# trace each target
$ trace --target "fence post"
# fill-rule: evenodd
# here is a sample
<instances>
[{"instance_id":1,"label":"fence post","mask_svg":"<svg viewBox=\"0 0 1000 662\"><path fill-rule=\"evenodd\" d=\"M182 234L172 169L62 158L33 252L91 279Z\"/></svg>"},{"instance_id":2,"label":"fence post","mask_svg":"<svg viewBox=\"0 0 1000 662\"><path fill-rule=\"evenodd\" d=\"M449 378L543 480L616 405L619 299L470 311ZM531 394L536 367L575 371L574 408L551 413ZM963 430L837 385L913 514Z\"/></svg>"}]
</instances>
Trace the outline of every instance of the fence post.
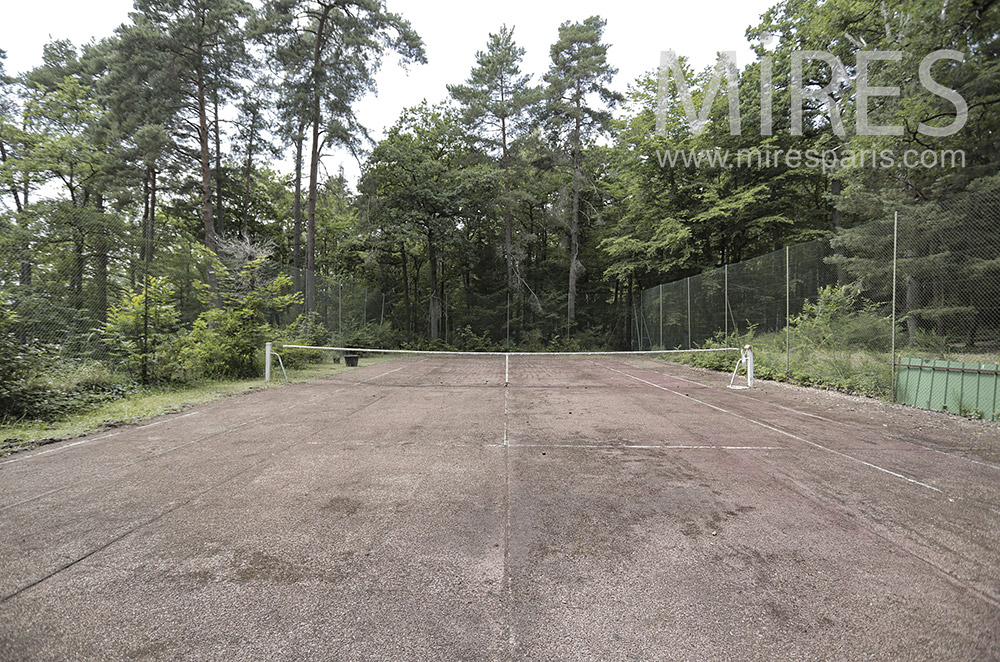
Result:
<instances>
[{"instance_id":1,"label":"fence post","mask_svg":"<svg viewBox=\"0 0 1000 662\"><path fill-rule=\"evenodd\" d=\"M659 342L659 348L664 350L663 337L663 284L661 283L658 287L659 315L659 330L658 334Z\"/></svg>"},{"instance_id":2,"label":"fence post","mask_svg":"<svg viewBox=\"0 0 1000 662\"><path fill-rule=\"evenodd\" d=\"M894 403L896 399L896 317L897 285L898 211L894 214L893 240L892 273L892 291L891 334L891 398Z\"/></svg>"},{"instance_id":3,"label":"fence post","mask_svg":"<svg viewBox=\"0 0 1000 662\"><path fill-rule=\"evenodd\" d=\"M637 309L635 298L633 296L632 301L633 306L632 315L635 322L637 338L637 346L639 350L643 350L642 339L642 326L639 317L640 313ZM639 306L641 309L641 301ZM632 346L636 346L634 342Z\"/></svg>"},{"instance_id":4,"label":"fence post","mask_svg":"<svg viewBox=\"0 0 1000 662\"><path fill-rule=\"evenodd\" d=\"M729 317L728 294L728 264L724 264L724 319L725 337L728 345L728 321Z\"/></svg>"},{"instance_id":5,"label":"fence post","mask_svg":"<svg viewBox=\"0 0 1000 662\"><path fill-rule=\"evenodd\" d=\"M691 315L691 302L690 279L690 275L687 279L687 315L688 337L688 349L692 349Z\"/></svg>"},{"instance_id":6,"label":"fence post","mask_svg":"<svg viewBox=\"0 0 1000 662\"><path fill-rule=\"evenodd\" d=\"M790 367L790 278L790 260L789 262L790 247L786 245L785 250L786 274L786 368L785 372L786 378L789 373Z\"/></svg>"}]
</instances>

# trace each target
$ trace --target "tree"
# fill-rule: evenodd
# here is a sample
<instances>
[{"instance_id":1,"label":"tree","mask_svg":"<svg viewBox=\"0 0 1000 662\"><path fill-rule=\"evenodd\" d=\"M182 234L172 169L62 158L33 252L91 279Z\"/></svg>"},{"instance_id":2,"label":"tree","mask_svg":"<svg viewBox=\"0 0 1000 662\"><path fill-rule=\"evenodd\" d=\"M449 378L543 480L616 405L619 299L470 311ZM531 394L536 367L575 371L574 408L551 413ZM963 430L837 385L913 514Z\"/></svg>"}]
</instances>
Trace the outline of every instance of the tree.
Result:
<instances>
[{"instance_id":1,"label":"tree","mask_svg":"<svg viewBox=\"0 0 1000 662\"><path fill-rule=\"evenodd\" d=\"M273 35L273 42L289 65L304 73L291 81L294 98L303 105L297 109L310 127L310 158L307 206L306 285L306 309L311 312L315 307L315 284L313 278L316 256L316 208L320 179L320 160L324 149L338 143L356 151L361 137L367 134L353 111L354 102L375 88L375 75L381 64L381 55L390 50L399 54L404 64L426 61L419 36L402 17L386 9L384 0L271 0L265 5L266 27L261 31Z\"/></svg>"},{"instance_id":2,"label":"tree","mask_svg":"<svg viewBox=\"0 0 1000 662\"><path fill-rule=\"evenodd\" d=\"M580 271L580 193L584 185L583 152L587 141L610 130L611 116L609 109L622 99L621 95L607 87L617 70L607 62L608 46L600 42L606 22L598 16L593 16L580 23L563 23L559 29L559 38L550 50L552 62L549 71L545 74L547 106L545 112L547 124L557 140L569 153L572 169L571 192L572 199L569 223L570 254L569 259L567 298L567 324L572 328L576 315L577 282Z\"/></svg>"},{"instance_id":3,"label":"tree","mask_svg":"<svg viewBox=\"0 0 1000 662\"><path fill-rule=\"evenodd\" d=\"M510 341L510 311L514 286L512 169L510 150L512 141L523 135L528 126L527 108L536 100L537 91L529 86L531 76L521 74L520 63L525 51L513 42L513 30L503 26L498 34L490 34L487 50L476 52L476 63L465 85L448 85L449 92L463 107L463 120L490 151L499 150L504 183L504 254L506 265L507 314L507 340Z\"/></svg>"},{"instance_id":4,"label":"tree","mask_svg":"<svg viewBox=\"0 0 1000 662\"><path fill-rule=\"evenodd\" d=\"M271 89L267 81L262 79L258 81L246 91L239 105L239 116L237 120L237 129L240 142L236 152L241 152L244 158L243 169L243 189L240 196L241 200L240 209L241 231L244 237L250 237L252 191L255 160L261 155L276 157L279 151L268 138L273 127L273 122L269 111L272 107Z\"/></svg>"},{"instance_id":5,"label":"tree","mask_svg":"<svg viewBox=\"0 0 1000 662\"><path fill-rule=\"evenodd\" d=\"M490 170L479 167L477 156L469 151L464 140L464 132L453 112L442 106L424 105L408 109L386 138L377 145L363 178L362 189L368 198L378 200L377 213L397 228L396 241L405 241L405 236L422 236L425 242L428 278L428 331L431 339L441 338L445 259L449 250L464 243L468 235L462 231L473 226L477 218L482 218L482 199L495 195L496 181Z\"/></svg>"},{"instance_id":6,"label":"tree","mask_svg":"<svg viewBox=\"0 0 1000 662\"><path fill-rule=\"evenodd\" d=\"M212 135L209 123L209 107L214 91L228 87L235 87L233 80L239 70L233 64L245 60L243 23L251 13L251 6L242 0L136 0L136 11L131 14L135 25L122 30L124 38L137 41L134 47L148 55L131 63L140 66L143 74L160 89L168 101L173 103L181 121L173 127L184 141L192 137L196 143L195 149L184 148L185 153L197 159L200 169L201 211L206 246L214 251L216 247L216 232L213 210L213 169L210 143Z\"/></svg>"},{"instance_id":7,"label":"tree","mask_svg":"<svg viewBox=\"0 0 1000 662\"><path fill-rule=\"evenodd\" d=\"M6 57L6 53L0 49L0 193L5 201L4 206L10 208L5 196L10 196L16 221L14 228L22 237L21 246L22 257L20 262L19 281L22 286L30 286L32 281L32 262L28 254L28 248L30 244L29 220L25 212L29 204L30 194L36 185L30 171L22 167L21 160L22 154L29 149L32 139L18 101L17 94L19 87L14 80L6 76L3 69L3 61ZM18 115L23 116L19 121Z\"/></svg>"}]
</instances>

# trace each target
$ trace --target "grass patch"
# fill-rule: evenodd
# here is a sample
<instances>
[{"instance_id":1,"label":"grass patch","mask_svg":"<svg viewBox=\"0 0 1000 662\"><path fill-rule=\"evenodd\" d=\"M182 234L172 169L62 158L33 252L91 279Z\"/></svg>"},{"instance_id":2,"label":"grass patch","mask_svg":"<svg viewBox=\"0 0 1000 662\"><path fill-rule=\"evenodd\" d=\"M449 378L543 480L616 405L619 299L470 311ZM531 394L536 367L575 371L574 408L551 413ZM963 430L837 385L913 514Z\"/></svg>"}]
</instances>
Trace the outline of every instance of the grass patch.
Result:
<instances>
[{"instance_id":1,"label":"grass patch","mask_svg":"<svg viewBox=\"0 0 1000 662\"><path fill-rule=\"evenodd\" d=\"M42 445L104 430L121 425L140 422L164 414L178 412L190 407L255 390L280 388L286 385L280 369L275 361L273 380L269 385L261 378L237 380L202 381L180 387L152 387L137 390L119 399L101 404L85 412L70 415L51 421L21 421L0 425L0 458L16 452L34 449ZM323 378L354 369L330 362L307 364L287 371L289 383L298 383ZM366 357L361 365L370 365L387 359Z\"/></svg>"},{"instance_id":2,"label":"grass patch","mask_svg":"<svg viewBox=\"0 0 1000 662\"><path fill-rule=\"evenodd\" d=\"M752 332L745 335L709 341L704 344L704 348L754 346L755 378L790 383L803 386L823 388L890 401L892 397L892 370L890 353L857 346L830 346L820 347L803 342L793 333L791 340L791 350L786 360L785 336L783 332L756 335ZM671 359L677 363L732 373L739 358L738 352L724 352L680 354ZM984 353L960 353L953 351L934 351L918 346L897 348L897 355L911 357L958 361L989 363L996 361L996 355Z\"/></svg>"}]
</instances>

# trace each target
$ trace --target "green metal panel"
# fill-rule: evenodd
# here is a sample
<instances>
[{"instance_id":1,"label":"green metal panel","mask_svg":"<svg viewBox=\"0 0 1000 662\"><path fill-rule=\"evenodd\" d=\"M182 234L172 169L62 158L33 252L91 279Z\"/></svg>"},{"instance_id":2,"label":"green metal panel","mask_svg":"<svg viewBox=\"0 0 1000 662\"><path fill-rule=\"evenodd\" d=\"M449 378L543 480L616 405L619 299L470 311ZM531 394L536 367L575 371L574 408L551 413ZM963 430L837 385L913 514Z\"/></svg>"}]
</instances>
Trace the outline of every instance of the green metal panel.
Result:
<instances>
[{"instance_id":1,"label":"green metal panel","mask_svg":"<svg viewBox=\"0 0 1000 662\"><path fill-rule=\"evenodd\" d=\"M959 362L900 357L897 364L896 402L924 408L997 421L1000 419L1000 365L992 364Z\"/></svg>"}]
</instances>

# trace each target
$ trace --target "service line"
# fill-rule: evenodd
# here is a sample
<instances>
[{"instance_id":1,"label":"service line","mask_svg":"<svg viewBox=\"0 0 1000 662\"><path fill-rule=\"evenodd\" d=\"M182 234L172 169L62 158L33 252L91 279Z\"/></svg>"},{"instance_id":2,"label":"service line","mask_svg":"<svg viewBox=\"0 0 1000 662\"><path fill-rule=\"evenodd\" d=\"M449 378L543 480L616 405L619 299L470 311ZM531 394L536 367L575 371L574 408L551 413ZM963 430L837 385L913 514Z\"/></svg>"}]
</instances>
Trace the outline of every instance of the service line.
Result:
<instances>
[{"instance_id":1,"label":"service line","mask_svg":"<svg viewBox=\"0 0 1000 662\"><path fill-rule=\"evenodd\" d=\"M645 384L681 397L687 398L710 408L746 421L827 452L860 464L935 492L943 494L942 490L899 473L863 460L812 441L762 422L725 409L685 394L616 369L609 366L602 366L609 370Z\"/></svg>"}]
</instances>

